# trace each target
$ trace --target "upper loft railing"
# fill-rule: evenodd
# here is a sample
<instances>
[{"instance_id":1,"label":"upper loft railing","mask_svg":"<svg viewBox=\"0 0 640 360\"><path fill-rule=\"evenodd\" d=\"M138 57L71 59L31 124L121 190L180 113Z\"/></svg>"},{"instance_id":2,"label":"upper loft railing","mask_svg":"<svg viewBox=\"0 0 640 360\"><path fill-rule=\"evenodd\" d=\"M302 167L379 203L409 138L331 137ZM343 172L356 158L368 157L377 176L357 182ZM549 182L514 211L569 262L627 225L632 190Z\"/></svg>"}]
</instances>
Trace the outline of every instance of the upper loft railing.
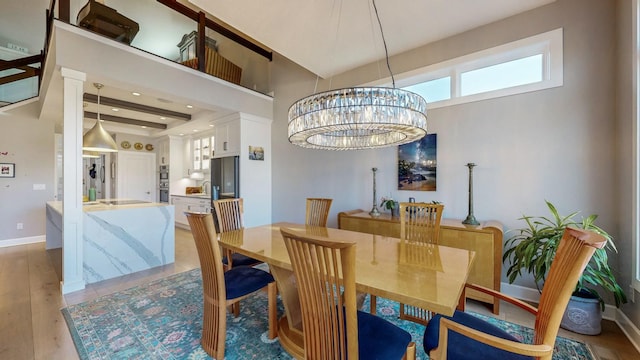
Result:
<instances>
[{"instance_id":1,"label":"upper loft railing","mask_svg":"<svg viewBox=\"0 0 640 360\"><path fill-rule=\"evenodd\" d=\"M261 93L266 94L270 92L270 64L273 52L254 41L207 17L205 13L196 11L174 0L108 0L104 1L86 0L51 0L49 8L46 12L46 31L43 50L39 55L5 57L0 50L0 81L0 107L27 99L38 95L41 72L45 64L54 18L59 20L88 30L144 51L198 70ZM118 34L124 31L131 23L138 31L129 31L126 35ZM108 16L114 16L124 21L126 25L117 25L118 20L113 21Z\"/></svg>"}]
</instances>

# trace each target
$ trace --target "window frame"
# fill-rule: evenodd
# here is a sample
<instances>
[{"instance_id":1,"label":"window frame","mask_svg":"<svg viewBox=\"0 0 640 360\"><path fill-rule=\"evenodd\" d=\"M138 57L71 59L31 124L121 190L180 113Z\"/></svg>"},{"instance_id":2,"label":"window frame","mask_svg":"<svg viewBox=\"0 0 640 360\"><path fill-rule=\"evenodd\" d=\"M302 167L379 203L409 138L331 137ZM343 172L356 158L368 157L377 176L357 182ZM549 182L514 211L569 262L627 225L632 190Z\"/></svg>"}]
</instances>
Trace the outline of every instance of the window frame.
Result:
<instances>
[{"instance_id":1,"label":"window frame","mask_svg":"<svg viewBox=\"0 0 640 360\"><path fill-rule=\"evenodd\" d=\"M448 76L451 76L451 98L428 103L429 109L455 105L524 93L562 86L563 82L563 27L550 31L445 61L427 66L397 75L396 87L402 88ZM542 81L463 96L460 95L460 81L462 73L519 59L539 54L543 55ZM369 84L370 85L379 85L388 83L390 79L386 78Z\"/></svg>"},{"instance_id":2,"label":"window frame","mask_svg":"<svg viewBox=\"0 0 640 360\"><path fill-rule=\"evenodd\" d=\"M632 134L633 156L632 182L633 186L632 193L633 198L632 211L632 222L631 226L633 261L632 286L635 290L640 292L640 226L638 218L640 211L640 185L638 182L640 179L640 147L639 140L640 136L639 132L640 126L640 93L638 90L640 71L640 12L639 0L632 0L632 44L633 48L632 55L632 99L632 113L634 117L632 124Z\"/></svg>"}]
</instances>

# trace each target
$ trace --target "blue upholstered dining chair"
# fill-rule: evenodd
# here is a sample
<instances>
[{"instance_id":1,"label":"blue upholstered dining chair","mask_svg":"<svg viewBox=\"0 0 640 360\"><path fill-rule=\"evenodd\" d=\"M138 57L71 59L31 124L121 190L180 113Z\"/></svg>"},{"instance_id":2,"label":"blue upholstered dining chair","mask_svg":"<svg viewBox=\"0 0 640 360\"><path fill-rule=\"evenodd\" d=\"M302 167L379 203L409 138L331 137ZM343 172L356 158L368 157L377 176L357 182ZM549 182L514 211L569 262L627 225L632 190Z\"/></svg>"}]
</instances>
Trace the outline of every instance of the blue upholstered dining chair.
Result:
<instances>
[{"instance_id":1,"label":"blue upholstered dining chair","mask_svg":"<svg viewBox=\"0 0 640 360\"><path fill-rule=\"evenodd\" d=\"M515 305L535 315L534 337L533 344L523 344L509 334L499 328L463 311L456 311L453 317L435 315L429 322L424 333L424 348L432 360L443 359L534 359L551 359L560 323L570 297L580 276L597 248L602 248L607 240L599 234L581 229L567 228L564 232L543 288L538 308L488 288L467 284L468 288L483 292Z\"/></svg>"},{"instance_id":2,"label":"blue upholstered dining chair","mask_svg":"<svg viewBox=\"0 0 640 360\"><path fill-rule=\"evenodd\" d=\"M276 284L271 274L262 270L251 267L235 267L225 272L222 264L220 250L213 222L212 214L187 212L186 215L195 241L200 263L202 276L204 300L203 313L203 329L201 344L204 350L215 359L224 359L226 332L226 312L228 307L258 291L266 288L268 293L269 338L274 339L277 334Z\"/></svg>"},{"instance_id":3,"label":"blue upholstered dining chair","mask_svg":"<svg viewBox=\"0 0 640 360\"><path fill-rule=\"evenodd\" d=\"M390 360L399 359L415 359L415 346L408 332L383 319L365 312L356 311L355 268L355 243L331 241L324 236L309 235L302 236L299 231L290 231L281 227L281 232L285 243L296 279L302 316L305 358L317 360L372 359Z\"/></svg>"}]
</instances>

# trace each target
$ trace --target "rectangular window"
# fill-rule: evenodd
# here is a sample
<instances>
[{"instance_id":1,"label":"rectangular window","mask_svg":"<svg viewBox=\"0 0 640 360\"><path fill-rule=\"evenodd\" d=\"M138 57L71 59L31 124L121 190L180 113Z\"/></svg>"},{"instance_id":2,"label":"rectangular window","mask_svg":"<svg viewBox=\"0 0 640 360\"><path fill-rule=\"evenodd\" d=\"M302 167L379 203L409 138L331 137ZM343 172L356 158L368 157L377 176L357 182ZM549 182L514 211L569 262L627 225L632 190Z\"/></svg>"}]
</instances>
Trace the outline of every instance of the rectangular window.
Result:
<instances>
[{"instance_id":1,"label":"rectangular window","mask_svg":"<svg viewBox=\"0 0 640 360\"><path fill-rule=\"evenodd\" d=\"M414 92L419 94L425 98L428 103L450 99L451 97L451 77L445 77L437 79L424 82L403 88L406 90Z\"/></svg>"},{"instance_id":2,"label":"rectangular window","mask_svg":"<svg viewBox=\"0 0 640 360\"><path fill-rule=\"evenodd\" d=\"M401 88L418 93L426 99L429 108L436 108L541 90L563 85L563 28L544 33L435 64L396 76L396 84ZM388 78L367 85L386 85Z\"/></svg>"},{"instance_id":3,"label":"rectangular window","mask_svg":"<svg viewBox=\"0 0 640 360\"><path fill-rule=\"evenodd\" d=\"M498 90L528 84L539 82L543 81L543 54L538 54L532 56L505 62L490 66L474 70L463 72L460 76L461 85L460 90L460 95L464 96Z\"/></svg>"}]
</instances>

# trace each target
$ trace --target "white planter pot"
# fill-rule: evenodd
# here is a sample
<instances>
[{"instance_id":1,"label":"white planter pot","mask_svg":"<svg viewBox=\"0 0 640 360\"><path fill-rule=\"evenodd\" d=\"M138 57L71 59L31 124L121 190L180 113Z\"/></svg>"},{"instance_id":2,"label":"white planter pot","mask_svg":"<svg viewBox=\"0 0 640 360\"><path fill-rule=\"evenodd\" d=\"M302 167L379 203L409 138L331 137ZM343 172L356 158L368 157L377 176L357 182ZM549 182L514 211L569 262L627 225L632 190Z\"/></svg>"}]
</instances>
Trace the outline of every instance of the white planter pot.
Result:
<instances>
[{"instance_id":1,"label":"white planter pot","mask_svg":"<svg viewBox=\"0 0 640 360\"><path fill-rule=\"evenodd\" d=\"M598 335L601 331L602 314L599 301L597 298L590 297L572 296L567 306L560 325L564 329L569 330L580 334L591 335Z\"/></svg>"}]
</instances>

